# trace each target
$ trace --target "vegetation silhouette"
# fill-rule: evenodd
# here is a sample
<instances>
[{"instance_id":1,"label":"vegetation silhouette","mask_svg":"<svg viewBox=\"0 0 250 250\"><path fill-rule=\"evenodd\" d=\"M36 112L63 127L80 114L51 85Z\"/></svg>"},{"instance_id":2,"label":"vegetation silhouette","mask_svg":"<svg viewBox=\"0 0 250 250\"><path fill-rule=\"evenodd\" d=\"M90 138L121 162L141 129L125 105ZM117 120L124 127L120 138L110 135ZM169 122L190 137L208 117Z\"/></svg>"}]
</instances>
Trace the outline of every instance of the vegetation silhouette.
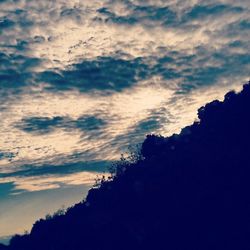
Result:
<instances>
[{"instance_id":1,"label":"vegetation silhouette","mask_svg":"<svg viewBox=\"0 0 250 250\"><path fill-rule=\"evenodd\" d=\"M12 238L9 246L1 249L14 250L95 250L156 249L183 250L250 249L250 84L246 84L240 93L230 92L226 94L223 102L213 101L198 110L199 121L195 122L190 126L184 128L179 135L175 134L167 138L155 135L148 135L142 146L140 151L129 158L123 157L112 169L112 178L106 180L100 180L98 187L91 189L86 199L68 210L40 220L35 223L30 233L23 236L17 235Z\"/></svg>"},{"instance_id":2,"label":"vegetation silhouette","mask_svg":"<svg viewBox=\"0 0 250 250\"><path fill-rule=\"evenodd\" d=\"M0 250L6 250L7 248L5 245L0 243Z\"/></svg>"}]
</instances>

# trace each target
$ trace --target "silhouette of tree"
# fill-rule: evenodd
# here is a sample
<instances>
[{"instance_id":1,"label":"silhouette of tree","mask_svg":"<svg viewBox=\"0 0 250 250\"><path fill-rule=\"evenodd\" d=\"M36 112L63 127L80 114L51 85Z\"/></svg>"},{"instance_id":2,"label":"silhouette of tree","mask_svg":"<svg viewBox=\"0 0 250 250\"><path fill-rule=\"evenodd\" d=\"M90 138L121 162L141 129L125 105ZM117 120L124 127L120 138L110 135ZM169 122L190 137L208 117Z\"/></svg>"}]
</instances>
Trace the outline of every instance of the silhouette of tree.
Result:
<instances>
[{"instance_id":1,"label":"silhouette of tree","mask_svg":"<svg viewBox=\"0 0 250 250\"><path fill-rule=\"evenodd\" d=\"M99 186L90 190L85 201L79 203L66 211L55 216L37 221L28 235L12 237L8 250L42 250L46 249L63 250L96 250L115 249L123 250L132 249L183 250L187 249L204 250L238 249L243 250L250 249L250 198L249 194L250 184L250 84L246 84L240 93L230 92L226 94L223 102L213 101L198 110L199 121L195 121L192 125L182 129L181 133L166 138L155 135L148 135L141 147L139 154L135 153L132 157L122 156L120 161L113 166L112 179L107 181L102 180Z\"/></svg>"}]
</instances>

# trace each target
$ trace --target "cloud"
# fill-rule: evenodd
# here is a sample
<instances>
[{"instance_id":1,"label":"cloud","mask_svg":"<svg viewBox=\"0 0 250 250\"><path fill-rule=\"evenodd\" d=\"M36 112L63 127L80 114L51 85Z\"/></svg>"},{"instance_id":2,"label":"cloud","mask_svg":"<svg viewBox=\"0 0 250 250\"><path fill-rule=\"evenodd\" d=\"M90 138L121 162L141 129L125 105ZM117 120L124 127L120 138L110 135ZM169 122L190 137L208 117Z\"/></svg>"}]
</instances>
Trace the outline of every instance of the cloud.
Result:
<instances>
[{"instance_id":1,"label":"cloud","mask_svg":"<svg viewBox=\"0 0 250 250\"><path fill-rule=\"evenodd\" d=\"M77 173L64 175L60 175L36 176L28 177L24 176L18 177L11 177L0 180L1 183L10 183L8 182L14 183L15 187L13 194L19 194L23 192L31 192L48 190L53 189L57 189L66 186L70 186L83 185L92 187L91 186L95 183L95 179L101 174L98 172L81 172Z\"/></svg>"},{"instance_id":2,"label":"cloud","mask_svg":"<svg viewBox=\"0 0 250 250\"><path fill-rule=\"evenodd\" d=\"M52 132L53 130L57 128L61 128L67 130L73 130L78 129L82 131L89 132L95 131L99 133L101 130L105 128L107 122L102 119L92 115L84 115L78 118L79 119L74 120L69 117L62 117L58 116L54 117L30 117L24 118L19 122L16 125L16 127L26 132L31 133L40 134L44 134Z\"/></svg>"},{"instance_id":3,"label":"cloud","mask_svg":"<svg viewBox=\"0 0 250 250\"><path fill-rule=\"evenodd\" d=\"M5 17L4 18L0 20L0 26L1 30L3 30L7 28L11 28L14 24L14 22ZM2 34L2 31L1 32Z\"/></svg>"},{"instance_id":4,"label":"cloud","mask_svg":"<svg viewBox=\"0 0 250 250\"><path fill-rule=\"evenodd\" d=\"M30 132L30 133L34 132L45 133L49 133L53 128L54 127L60 126L60 123L63 122L63 118L61 117L55 117L51 118L45 117L29 117L31 118L22 119L22 120L18 125L17 123L17 128L19 128L26 132Z\"/></svg>"},{"instance_id":5,"label":"cloud","mask_svg":"<svg viewBox=\"0 0 250 250\"><path fill-rule=\"evenodd\" d=\"M77 162L68 163L60 165L25 165L18 167L20 168L12 171L14 172L4 173L0 173L0 183L1 187L0 198L2 199L9 194L19 194L20 192L33 191L39 191L60 188L60 187L80 185L91 186L95 183L96 178L101 175L108 176L107 170L110 165L111 167L111 162L99 161L94 162Z\"/></svg>"},{"instance_id":6,"label":"cloud","mask_svg":"<svg viewBox=\"0 0 250 250\"><path fill-rule=\"evenodd\" d=\"M3 183L2 184L0 180L0 200L4 200L7 196L8 198L9 193L11 193L14 188L14 184L11 182Z\"/></svg>"},{"instance_id":7,"label":"cloud","mask_svg":"<svg viewBox=\"0 0 250 250\"><path fill-rule=\"evenodd\" d=\"M51 71L41 73L40 77L40 81L45 82L50 84L48 88L50 91L55 90L70 90L76 88L81 91L86 92L95 90L99 90L106 91L106 90L121 91L125 88L129 88L139 80L146 77L147 73L147 66L140 58L136 58L132 60L117 59L113 57L102 57L95 60L84 61L75 65L71 65L69 69L66 69L58 73Z\"/></svg>"},{"instance_id":8,"label":"cloud","mask_svg":"<svg viewBox=\"0 0 250 250\"><path fill-rule=\"evenodd\" d=\"M208 0L188 1L170 0L96 1L41 1L16 1L1 1L0 20L1 33L0 50L0 106L1 118L0 139L1 148L0 161L0 173L13 174L11 178L25 176L41 176L59 171L56 166L63 165L68 166L59 170L66 174L71 174L70 170L78 172L78 162L109 161L118 158L121 152L127 149L130 143L135 144L142 141L146 133L159 133L166 135L175 132L195 119L197 107L213 99L222 97L227 90L237 88L249 79L250 55L249 35L250 9L249 1L212 1ZM29 166L42 166L38 168Z\"/></svg>"},{"instance_id":9,"label":"cloud","mask_svg":"<svg viewBox=\"0 0 250 250\"><path fill-rule=\"evenodd\" d=\"M130 4L130 13L127 15L118 15L107 8L102 8L98 10L99 13L103 16L104 16L103 22L113 22L116 24L121 24L134 25L138 23L142 23L145 25L152 26L154 22L157 23L171 24L175 22L177 17L176 13L169 8L167 7L144 6L138 6Z\"/></svg>"},{"instance_id":10,"label":"cloud","mask_svg":"<svg viewBox=\"0 0 250 250\"><path fill-rule=\"evenodd\" d=\"M193 7L183 18L182 20L187 21L198 20L206 18L215 17L227 14L240 14L244 12L244 8L239 6L233 6L229 4L226 4L218 3L216 4L198 4Z\"/></svg>"},{"instance_id":11,"label":"cloud","mask_svg":"<svg viewBox=\"0 0 250 250\"><path fill-rule=\"evenodd\" d=\"M19 166L21 167L15 169L11 172L4 173L0 173L0 177L3 179L13 178L13 177L17 178L26 177L36 177L38 178L43 176L52 175L59 175L74 174L82 172L105 172L111 164L111 162L107 161L92 161L88 162L86 161L84 162L71 162L58 165L53 164L33 165L27 165ZM73 158L74 156L75 155L70 156Z\"/></svg>"}]
</instances>

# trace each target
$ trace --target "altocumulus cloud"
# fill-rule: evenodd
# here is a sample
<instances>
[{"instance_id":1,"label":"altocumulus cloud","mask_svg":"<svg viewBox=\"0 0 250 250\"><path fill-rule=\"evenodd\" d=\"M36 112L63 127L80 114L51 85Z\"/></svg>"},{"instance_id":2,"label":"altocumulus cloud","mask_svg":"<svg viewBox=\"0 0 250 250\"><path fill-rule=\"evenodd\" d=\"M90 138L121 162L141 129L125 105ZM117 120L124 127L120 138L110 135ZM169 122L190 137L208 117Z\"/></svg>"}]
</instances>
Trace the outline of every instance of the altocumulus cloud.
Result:
<instances>
[{"instance_id":1,"label":"altocumulus cloud","mask_svg":"<svg viewBox=\"0 0 250 250\"><path fill-rule=\"evenodd\" d=\"M89 173L92 165L94 172L102 171L100 167L96 170L95 161L103 164L119 157L120 151L126 149L127 145L141 142L146 133L160 133L165 135L175 132L195 119L197 108L209 100L222 97L227 90L238 87L249 79L250 65L250 5L249 1L212 1L208 0L188 1L139 0L123 1L106 0L102 1L89 0L85 1L41 1L12 0L0 2L0 93L1 115L0 142L2 146L0 156L1 183L13 182L17 189L34 190L44 189L46 185L51 188L61 186L65 183L72 184L67 175L80 175L82 170ZM85 184L85 178L78 178ZM92 163L86 168L86 162ZM53 181L52 174L58 181Z\"/></svg>"},{"instance_id":2,"label":"altocumulus cloud","mask_svg":"<svg viewBox=\"0 0 250 250\"><path fill-rule=\"evenodd\" d=\"M98 132L104 128L105 128L106 122L100 118L93 116L82 116L75 120L71 119L68 117L61 117L58 116L54 117L32 117L24 118L18 123L17 123L16 127L26 132L31 133L39 134L39 133L43 134L47 134L48 133L53 132L54 129L58 128L62 128L66 130L73 130L78 129L84 131L90 132L91 134L94 130L94 132Z\"/></svg>"}]
</instances>

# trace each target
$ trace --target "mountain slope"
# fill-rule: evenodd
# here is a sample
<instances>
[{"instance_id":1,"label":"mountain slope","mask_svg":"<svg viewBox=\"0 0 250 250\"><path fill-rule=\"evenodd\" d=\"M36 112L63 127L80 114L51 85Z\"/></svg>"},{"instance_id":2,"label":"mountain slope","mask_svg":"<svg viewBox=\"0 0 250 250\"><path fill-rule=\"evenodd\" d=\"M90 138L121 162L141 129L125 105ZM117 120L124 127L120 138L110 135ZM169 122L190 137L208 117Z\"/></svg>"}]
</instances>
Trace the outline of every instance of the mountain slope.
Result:
<instances>
[{"instance_id":1,"label":"mountain slope","mask_svg":"<svg viewBox=\"0 0 250 250\"><path fill-rule=\"evenodd\" d=\"M228 92L223 102L215 101L198 110L199 121L183 129L180 134L165 138L160 136L148 135L135 162L124 159L117 165L116 175L112 181L105 182L97 189L92 189L84 202L77 204L63 215L58 215L46 220L42 220L36 222L30 234L22 236L15 236L7 250L38 250L43 249L64 250L138 249L168 249L172 250L197 249L250 249L250 244L250 84L244 86L241 93Z\"/></svg>"}]
</instances>

